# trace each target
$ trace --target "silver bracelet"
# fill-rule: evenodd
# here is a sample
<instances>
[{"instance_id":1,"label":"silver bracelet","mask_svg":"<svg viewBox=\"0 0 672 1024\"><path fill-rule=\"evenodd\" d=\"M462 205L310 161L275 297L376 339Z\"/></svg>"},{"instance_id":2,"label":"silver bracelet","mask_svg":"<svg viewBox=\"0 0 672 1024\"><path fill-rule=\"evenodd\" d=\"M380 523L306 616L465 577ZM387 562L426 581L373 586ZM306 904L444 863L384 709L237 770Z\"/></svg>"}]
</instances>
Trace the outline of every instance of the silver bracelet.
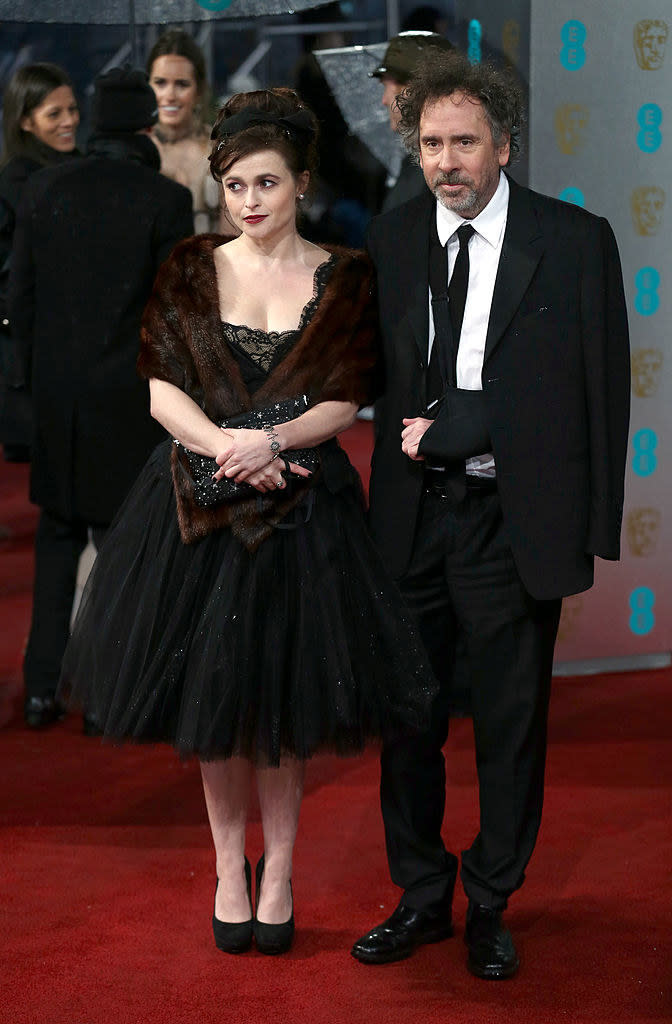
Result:
<instances>
[{"instance_id":1,"label":"silver bracelet","mask_svg":"<svg viewBox=\"0 0 672 1024\"><path fill-rule=\"evenodd\" d=\"M274 426L270 424L263 424L262 428L265 432L269 443L269 447L272 454L271 461L279 457L280 449L280 444L277 433Z\"/></svg>"}]
</instances>

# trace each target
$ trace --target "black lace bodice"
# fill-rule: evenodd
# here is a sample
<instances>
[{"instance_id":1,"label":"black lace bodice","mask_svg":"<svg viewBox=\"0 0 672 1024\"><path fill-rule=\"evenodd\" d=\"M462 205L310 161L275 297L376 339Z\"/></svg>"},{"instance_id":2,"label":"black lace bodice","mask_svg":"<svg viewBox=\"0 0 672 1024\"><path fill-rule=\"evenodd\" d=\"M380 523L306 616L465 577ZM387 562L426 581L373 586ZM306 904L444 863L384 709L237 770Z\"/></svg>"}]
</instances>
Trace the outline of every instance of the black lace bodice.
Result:
<instances>
[{"instance_id":1,"label":"black lace bodice","mask_svg":"<svg viewBox=\"0 0 672 1024\"><path fill-rule=\"evenodd\" d=\"M222 320L222 330L235 358L239 363L244 382L252 394L261 385L266 377L285 357L299 338L310 321L320 301L336 260L336 255L331 255L328 260L319 265L315 272L312 297L303 308L297 328L279 332L269 332L244 325L235 325Z\"/></svg>"}]
</instances>

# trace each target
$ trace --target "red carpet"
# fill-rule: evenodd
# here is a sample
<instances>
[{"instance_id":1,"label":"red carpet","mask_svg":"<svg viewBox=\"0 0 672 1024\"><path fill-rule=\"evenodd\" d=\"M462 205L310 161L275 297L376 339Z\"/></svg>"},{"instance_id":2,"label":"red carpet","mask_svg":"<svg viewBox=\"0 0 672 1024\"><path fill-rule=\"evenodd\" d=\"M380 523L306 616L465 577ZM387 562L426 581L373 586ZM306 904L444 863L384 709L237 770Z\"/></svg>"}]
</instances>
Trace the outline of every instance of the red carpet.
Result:
<instances>
[{"instance_id":1,"label":"red carpet","mask_svg":"<svg viewBox=\"0 0 672 1024\"><path fill-rule=\"evenodd\" d=\"M672 886L672 671L556 680L551 720L547 799L541 837L524 886L507 914L524 962L518 977L506 983L485 983L467 975L462 937L465 901L461 891L455 896L456 937L388 968L363 967L348 955L350 943L393 908L398 895L387 877L377 797L378 768L375 750L354 761L323 757L310 763L295 862L297 938L291 954L276 960L252 952L235 959L215 950L210 929L214 866L196 763L182 764L165 748L113 748L82 736L76 716L42 734L25 731L18 716L20 665L30 610L31 539L36 517L25 500L26 468L0 465L0 525L12 534L0 543L0 707L14 718L1 730L3 800L0 806L0 1023L5 1024L212 1024L351 1024L604 1024L623 1021L659 1024L672 1018L670 983ZM457 851L469 842L478 822L470 722L456 721L448 746L447 842ZM348 445L365 457L370 425L357 423ZM261 830L255 810L247 851L253 861L261 851Z\"/></svg>"}]
</instances>

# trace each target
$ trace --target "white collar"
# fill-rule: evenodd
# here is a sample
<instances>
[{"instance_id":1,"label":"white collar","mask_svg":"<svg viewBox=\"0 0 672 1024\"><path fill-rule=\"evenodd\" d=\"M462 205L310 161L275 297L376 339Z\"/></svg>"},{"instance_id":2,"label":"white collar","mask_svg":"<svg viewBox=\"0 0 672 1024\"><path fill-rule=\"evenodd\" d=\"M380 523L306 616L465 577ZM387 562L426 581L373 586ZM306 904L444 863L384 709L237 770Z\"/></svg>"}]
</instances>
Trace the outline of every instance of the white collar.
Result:
<instances>
[{"instance_id":1,"label":"white collar","mask_svg":"<svg viewBox=\"0 0 672 1024\"><path fill-rule=\"evenodd\" d=\"M466 221L457 213L445 207L437 200L436 207L437 230L440 242L443 246L464 222L471 224L477 232L481 236L495 248L499 247L506 224L510 189L506 175L500 171L500 176L498 186L494 194L484 209L472 220Z\"/></svg>"}]
</instances>

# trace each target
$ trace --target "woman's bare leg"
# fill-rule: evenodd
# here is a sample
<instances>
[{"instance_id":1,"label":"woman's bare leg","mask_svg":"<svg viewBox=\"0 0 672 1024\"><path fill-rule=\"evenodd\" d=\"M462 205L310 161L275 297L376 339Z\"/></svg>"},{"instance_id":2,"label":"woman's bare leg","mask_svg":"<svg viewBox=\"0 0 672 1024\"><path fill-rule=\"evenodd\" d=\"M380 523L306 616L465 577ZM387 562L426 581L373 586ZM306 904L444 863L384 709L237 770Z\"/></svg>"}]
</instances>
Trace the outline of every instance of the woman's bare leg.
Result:
<instances>
[{"instance_id":1,"label":"woman's bare leg","mask_svg":"<svg viewBox=\"0 0 672 1024\"><path fill-rule=\"evenodd\" d=\"M305 762L285 757L278 767L257 768L257 780L264 838L264 871L259 903L256 909L257 918L263 923L280 924L288 920L292 912L292 901L289 883L292 876L292 858L303 791Z\"/></svg>"},{"instance_id":2,"label":"woman's bare leg","mask_svg":"<svg viewBox=\"0 0 672 1024\"><path fill-rule=\"evenodd\" d=\"M226 760L201 762L201 771L205 798L216 855L216 868L219 884L216 897L215 914L220 921L235 923L247 921L252 916L244 870L245 838L252 764L247 760L238 756Z\"/></svg>"}]
</instances>

